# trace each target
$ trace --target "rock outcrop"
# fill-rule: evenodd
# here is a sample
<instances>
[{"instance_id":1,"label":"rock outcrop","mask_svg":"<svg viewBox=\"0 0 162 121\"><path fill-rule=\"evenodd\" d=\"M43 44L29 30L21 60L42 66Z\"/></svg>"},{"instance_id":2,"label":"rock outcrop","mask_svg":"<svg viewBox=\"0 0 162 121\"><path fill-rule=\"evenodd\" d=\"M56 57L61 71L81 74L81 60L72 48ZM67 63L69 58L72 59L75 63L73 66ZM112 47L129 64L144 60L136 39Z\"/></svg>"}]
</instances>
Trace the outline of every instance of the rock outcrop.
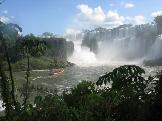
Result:
<instances>
[{"instance_id":1,"label":"rock outcrop","mask_svg":"<svg viewBox=\"0 0 162 121\"><path fill-rule=\"evenodd\" d=\"M56 59L66 61L68 56L72 55L72 54L74 50L74 46L73 42L67 42L66 39L62 38L59 38L54 37L50 38L44 38L44 39L46 42L48 47L47 54L47 55L55 58Z\"/></svg>"}]
</instances>

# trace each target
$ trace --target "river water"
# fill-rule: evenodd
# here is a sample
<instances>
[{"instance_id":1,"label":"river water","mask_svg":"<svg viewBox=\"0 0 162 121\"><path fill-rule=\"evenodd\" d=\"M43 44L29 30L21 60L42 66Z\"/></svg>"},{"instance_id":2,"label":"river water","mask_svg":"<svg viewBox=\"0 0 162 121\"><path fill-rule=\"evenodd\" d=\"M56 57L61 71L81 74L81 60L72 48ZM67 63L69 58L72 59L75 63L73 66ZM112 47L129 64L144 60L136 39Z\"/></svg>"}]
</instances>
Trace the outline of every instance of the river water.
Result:
<instances>
[{"instance_id":1,"label":"river water","mask_svg":"<svg viewBox=\"0 0 162 121\"><path fill-rule=\"evenodd\" d=\"M114 66L96 66L84 67L75 66L71 67L65 68L63 73L58 75L50 75L50 70L34 70L31 72L31 76L30 81L31 79L32 84L41 86L46 87L50 89L56 89L60 91L64 90L65 89L70 88L76 85L80 82L84 80L96 82L98 80L99 76L103 75L104 73L109 72L115 68ZM20 85L25 82L25 77L24 79L25 72L15 72L14 74L16 78L17 82L17 85Z\"/></svg>"},{"instance_id":2,"label":"river water","mask_svg":"<svg viewBox=\"0 0 162 121\"><path fill-rule=\"evenodd\" d=\"M64 72L62 74L58 75L50 75L50 70L34 70L31 72L31 76L30 81L31 79L32 84L41 86L46 87L49 89L57 89L59 92L72 87L76 85L80 82L84 80L96 82L100 76L107 72L109 72L113 70L115 68L120 66L118 65L111 65L103 66L99 65L101 66L92 66L86 67L76 66L65 68ZM146 73L145 75L146 77L150 75L155 75L158 71L162 70L162 67L146 67L140 66L145 69ZM17 85L20 85L25 82L25 77L24 79L25 72L15 72L14 74L16 78Z\"/></svg>"}]
</instances>

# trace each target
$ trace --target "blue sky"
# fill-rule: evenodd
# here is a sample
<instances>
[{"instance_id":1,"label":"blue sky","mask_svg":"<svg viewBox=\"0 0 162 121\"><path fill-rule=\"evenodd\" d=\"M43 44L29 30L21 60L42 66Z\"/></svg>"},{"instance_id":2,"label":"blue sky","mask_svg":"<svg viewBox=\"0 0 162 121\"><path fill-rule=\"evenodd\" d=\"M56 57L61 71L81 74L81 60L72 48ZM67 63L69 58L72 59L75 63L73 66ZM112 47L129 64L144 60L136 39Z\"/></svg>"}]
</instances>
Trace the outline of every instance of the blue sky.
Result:
<instances>
[{"instance_id":1,"label":"blue sky","mask_svg":"<svg viewBox=\"0 0 162 121\"><path fill-rule=\"evenodd\" d=\"M139 24L147 23L152 21L154 16L162 14L162 0L6 0L0 7L0 16L2 21L11 22L19 24L23 29L23 34L27 34L32 33L38 35L44 32L52 32L56 34L62 35L66 32L75 32L83 29L87 27L96 26L113 27L122 24L126 23Z\"/></svg>"}]
</instances>

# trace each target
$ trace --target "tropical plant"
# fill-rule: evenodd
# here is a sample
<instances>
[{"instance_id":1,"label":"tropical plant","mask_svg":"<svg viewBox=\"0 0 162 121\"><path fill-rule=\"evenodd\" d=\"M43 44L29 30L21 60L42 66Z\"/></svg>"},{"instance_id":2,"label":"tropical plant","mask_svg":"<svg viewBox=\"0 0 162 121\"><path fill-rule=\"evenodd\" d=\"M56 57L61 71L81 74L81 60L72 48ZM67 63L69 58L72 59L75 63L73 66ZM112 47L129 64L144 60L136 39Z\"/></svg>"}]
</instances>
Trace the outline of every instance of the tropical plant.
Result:
<instances>
[{"instance_id":1,"label":"tropical plant","mask_svg":"<svg viewBox=\"0 0 162 121\"><path fill-rule=\"evenodd\" d=\"M113 92L114 96L115 95L118 95L116 99L117 99L118 105L116 105L116 109L112 116L117 119L121 121L129 120L134 121L134 120L138 120L142 121L145 114L148 110L150 104L149 100L153 99L153 97L154 93L153 93L152 89L149 88L149 84L153 81L152 78L145 79L142 75L146 72L143 69L138 66L132 65L126 65L115 69L111 72L107 73L99 78L99 79L96 84L100 86L104 84L110 84L112 83L111 87L107 93L106 94L110 95L111 93L109 92ZM115 96L112 98L113 100ZM111 104L115 104L114 102Z\"/></svg>"},{"instance_id":2,"label":"tropical plant","mask_svg":"<svg viewBox=\"0 0 162 121\"><path fill-rule=\"evenodd\" d=\"M4 70L3 72L3 67L1 59L0 60L0 85L1 93L1 97L3 101L3 104L5 108L5 115L6 115L5 119L7 120L11 120L12 119L11 112L13 104L11 99L10 90L10 86L8 78L6 76Z\"/></svg>"},{"instance_id":3,"label":"tropical plant","mask_svg":"<svg viewBox=\"0 0 162 121\"><path fill-rule=\"evenodd\" d=\"M25 107L26 107L28 99L29 99L29 93L30 93L29 89L30 83L29 79L30 75L30 56L40 56L44 54L47 48L46 45L45 41L41 41L38 37L36 37L33 34L27 35L24 37L19 38L21 39L21 43L20 45L25 54L27 58L27 64L26 75L25 79L26 77L26 83L25 88L26 90L24 94L25 94L24 97L24 103L23 103Z\"/></svg>"},{"instance_id":4,"label":"tropical plant","mask_svg":"<svg viewBox=\"0 0 162 121\"><path fill-rule=\"evenodd\" d=\"M14 44L10 42L13 41L15 41L18 35L18 33L22 31L20 27L18 25L14 24L6 24L2 22L0 22L0 46L2 51L0 53L0 59L1 57L0 64L1 80L2 81L1 84L2 95L3 103L5 104L6 110L6 115L8 120L9 116L11 119L10 113L12 108L15 107L16 107L17 103L15 96L15 84L13 76L11 64L10 60L10 56L8 52L8 48ZM10 74L10 78L8 79L6 76L4 71L3 70L3 64L5 60L7 61L9 74ZM10 81L11 83L11 88L10 85ZM11 96L10 98L10 94L11 92Z\"/></svg>"}]
</instances>

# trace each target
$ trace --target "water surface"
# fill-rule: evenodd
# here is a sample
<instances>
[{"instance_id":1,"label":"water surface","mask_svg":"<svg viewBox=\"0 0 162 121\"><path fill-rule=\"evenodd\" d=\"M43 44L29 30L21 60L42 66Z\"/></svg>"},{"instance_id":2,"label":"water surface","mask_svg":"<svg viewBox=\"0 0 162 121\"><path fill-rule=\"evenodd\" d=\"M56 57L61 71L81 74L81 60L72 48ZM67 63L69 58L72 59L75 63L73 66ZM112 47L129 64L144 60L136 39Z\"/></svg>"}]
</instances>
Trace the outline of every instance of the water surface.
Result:
<instances>
[{"instance_id":1,"label":"water surface","mask_svg":"<svg viewBox=\"0 0 162 121\"><path fill-rule=\"evenodd\" d=\"M38 85L49 88L50 89L57 89L60 91L64 90L65 89L70 88L76 85L83 80L91 81L96 82L100 76L107 72L109 72L113 70L115 68L119 66L112 66L108 65L110 66L97 66L83 67L75 66L66 68L62 74L58 75L49 75L50 70L36 70L31 72L31 76L30 81L31 79L32 84L37 85ZM154 75L159 71L162 70L162 67L142 67L144 68L146 72L145 76ZM25 82L25 77L24 79L25 72L15 72L14 74L16 78L17 85L21 86L21 84Z\"/></svg>"}]
</instances>

